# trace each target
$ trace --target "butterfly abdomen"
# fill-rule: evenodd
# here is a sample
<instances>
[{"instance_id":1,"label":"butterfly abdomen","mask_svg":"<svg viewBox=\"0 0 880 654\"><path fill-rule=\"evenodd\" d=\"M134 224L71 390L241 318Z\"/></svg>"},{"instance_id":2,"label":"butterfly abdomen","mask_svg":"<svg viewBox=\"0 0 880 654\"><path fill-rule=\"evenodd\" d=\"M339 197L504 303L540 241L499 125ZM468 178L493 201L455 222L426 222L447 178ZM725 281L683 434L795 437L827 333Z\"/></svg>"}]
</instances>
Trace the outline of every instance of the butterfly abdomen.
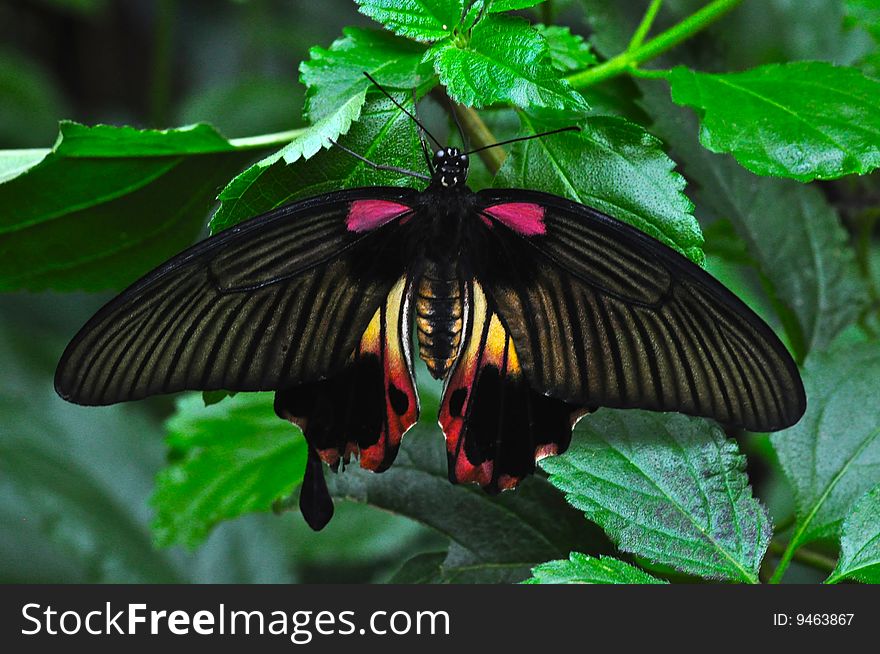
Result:
<instances>
[{"instance_id":1,"label":"butterfly abdomen","mask_svg":"<svg viewBox=\"0 0 880 654\"><path fill-rule=\"evenodd\" d=\"M455 360L461 341L463 306L463 288L455 263L449 265L428 261L416 287L416 320L421 357L434 378L443 378Z\"/></svg>"}]
</instances>

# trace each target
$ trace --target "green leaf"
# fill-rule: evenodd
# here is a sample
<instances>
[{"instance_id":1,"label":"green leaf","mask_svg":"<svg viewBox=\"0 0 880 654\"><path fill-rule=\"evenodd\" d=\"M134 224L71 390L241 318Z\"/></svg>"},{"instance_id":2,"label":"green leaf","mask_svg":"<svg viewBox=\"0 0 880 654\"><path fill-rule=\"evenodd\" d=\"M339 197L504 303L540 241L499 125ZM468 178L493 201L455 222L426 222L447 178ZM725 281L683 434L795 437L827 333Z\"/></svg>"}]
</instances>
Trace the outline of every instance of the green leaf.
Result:
<instances>
[{"instance_id":1,"label":"green leaf","mask_svg":"<svg viewBox=\"0 0 880 654\"><path fill-rule=\"evenodd\" d=\"M193 548L201 542L218 522L256 511L269 511L276 499L287 497L301 483L307 454L305 441L290 424L279 419L272 408L271 395L250 393L238 395L227 401L206 408L200 394L188 394L178 401L176 414L167 422L167 441L178 460L159 474L152 504L157 511L153 529L156 543L165 546L180 542Z\"/></svg>"},{"instance_id":2,"label":"green leaf","mask_svg":"<svg viewBox=\"0 0 880 654\"><path fill-rule=\"evenodd\" d=\"M364 93L373 86L363 73L369 72L378 82L388 90L417 88L430 82L433 74L430 62L423 62L425 47L381 31L349 27L343 30L343 37L334 42L329 49L314 47L310 50L310 59L300 65L301 81L308 89L306 97L305 114L313 124L337 113L343 105L351 105L354 98L360 98L360 105L348 109L356 118L364 99ZM345 133L348 125L335 134Z\"/></svg>"},{"instance_id":3,"label":"green leaf","mask_svg":"<svg viewBox=\"0 0 880 654\"><path fill-rule=\"evenodd\" d=\"M548 26L539 24L534 26L537 31L547 42L550 61L552 66L560 71L565 72L580 70L596 64L597 60L588 43L579 35L573 34L567 26Z\"/></svg>"},{"instance_id":4,"label":"green leaf","mask_svg":"<svg viewBox=\"0 0 880 654\"><path fill-rule=\"evenodd\" d=\"M629 564L615 558L604 556L597 558L573 551L567 560L550 561L535 567L532 571L532 577L524 582L530 584L660 584L667 583Z\"/></svg>"},{"instance_id":5,"label":"green leaf","mask_svg":"<svg viewBox=\"0 0 880 654\"><path fill-rule=\"evenodd\" d=\"M1 176L6 179L0 187L0 290L82 289L93 290L120 288L191 243L198 233L220 186L255 155L251 149L236 148L206 124L166 131L104 126L88 127L69 122L63 123L56 147L29 168L13 163L17 167Z\"/></svg>"},{"instance_id":6,"label":"green leaf","mask_svg":"<svg viewBox=\"0 0 880 654\"><path fill-rule=\"evenodd\" d=\"M376 475L353 466L336 475L328 474L328 484L333 497L366 503L410 518L432 527L449 538L452 544L442 566L442 579L451 582L516 582L527 577L531 568L540 562L566 555L572 550L590 543L606 546L603 538L575 511L567 506L561 495L543 479L532 477L523 482L515 492L492 496L473 486L449 484L446 455L442 434L433 422L436 413L423 406L423 414L431 418L407 433L395 464L386 472ZM420 389L420 396L431 403L427 393Z\"/></svg>"},{"instance_id":7,"label":"green leaf","mask_svg":"<svg viewBox=\"0 0 880 654\"><path fill-rule=\"evenodd\" d=\"M502 12L526 9L540 4L545 0L489 0L488 5L488 13L498 13Z\"/></svg>"},{"instance_id":8,"label":"green leaf","mask_svg":"<svg viewBox=\"0 0 880 654\"><path fill-rule=\"evenodd\" d=\"M808 352L828 346L836 335L856 318L866 299L866 288L858 273L852 251L847 245L848 237L837 214L817 189L787 180L756 177L736 164L732 157L715 155L698 144L696 121L690 112L675 107L653 82L640 83L644 96L643 105L655 120L652 130L673 146L673 155L683 164L683 172L693 184L695 202L706 218L729 220L746 244L748 252L766 283L798 359L802 360Z\"/></svg>"},{"instance_id":9,"label":"green leaf","mask_svg":"<svg viewBox=\"0 0 880 654\"><path fill-rule=\"evenodd\" d=\"M843 523L841 541L841 553L836 567L826 583L835 583L844 579L854 579L865 583L880 584L880 483L869 491L855 503Z\"/></svg>"},{"instance_id":10,"label":"green leaf","mask_svg":"<svg viewBox=\"0 0 880 654\"><path fill-rule=\"evenodd\" d=\"M367 89L363 89L338 104L333 112L329 113L299 134L285 147L256 164L264 169L282 158L286 164L291 164L301 158L309 159L320 150L331 148L332 142L348 132L352 123L358 120L366 100Z\"/></svg>"},{"instance_id":11,"label":"green leaf","mask_svg":"<svg viewBox=\"0 0 880 654\"><path fill-rule=\"evenodd\" d=\"M854 345L826 352L812 354L807 360L802 373L808 401L806 414L797 425L771 436L771 442L779 457L780 464L794 491L797 521L792 541L798 546L819 538L830 538L839 536L842 523L854 501L880 481L880 405L875 401L880 395L880 348L874 343Z\"/></svg>"},{"instance_id":12,"label":"green leaf","mask_svg":"<svg viewBox=\"0 0 880 654\"><path fill-rule=\"evenodd\" d=\"M569 502L586 513L588 519L600 525L620 549L701 577L757 583L758 568L771 536L770 522L764 508L752 495L745 472L745 457L739 453L735 441L725 438L723 431L704 420L671 414L603 409L581 421L570 450L563 455L542 460L541 465L550 475L550 483L564 491Z\"/></svg>"},{"instance_id":13,"label":"green leaf","mask_svg":"<svg viewBox=\"0 0 880 654\"><path fill-rule=\"evenodd\" d=\"M241 221L295 200L345 188L375 185L415 186L424 184L415 178L390 171L377 171L349 154L335 148L319 152L307 161L299 160L288 166L280 157L283 151L250 167L230 182L220 195L221 205L211 221L211 229L214 234ZM339 142L354 151L378 163L420 171L425 165L414 122L385 98L367 101L359 120ZM411 105L411 98L400 96L399 101Z\"/></svg>"},{"instance_id":14,"label":"green leaf","mask_svg":"<svg viewBox=\"0 0 880 654\"><path fill-rule=\"evenodd\" d=\"M462 47L450 42L435 55L435 67L450 96L464 105L481 107L498 102L510 102L522 108L534 107L583 112L589 109L583 97L572 89L558 74L547 61L548 47L544 38L523 19L504 15L490 15L476 24L466 46Z\"/></svg>"},{"instance_id":15,"label":"green leaf","mask_svg":"<svg viewBox=\"0 0 880 654\"><path fill-rule=\"evenodd\" d=\"M731 152L740 164L757 174L786 177L801 181L835 178L854 173L867 173L880 165L880 80L869 78L856 69L836 66L822 62L795 62L762 66L739 73L714 74L698 73L683 67L676 67L670 74L673 101L695 108L701 116L700 143L714 152Z\"/></svg>"},{"instance_id":16,"label":"green leaf","mask_svg":"<svg viewBox=\"0 0 880 654\"><path fill-rule=\"evenodd\" d=\"M462 17L464 0L356 0L360 12L382 24L394 33L420 42L429 43L450 36Z\"/></svg>"},{"instance_id":17,"label":"green leaf","mask_svg":"<svg viewBox=\"0 0 880 654\"><path fill-rule=\"evenodd\" d=\"M430 552L416 555L405 562L388 582L394 584L422 584L443 583L443 562L447 556L447 552Z\"/></svg>"},{"instance_id":18,"label":"green leaf","mask_svg":"<svg viewBox=\"0 0 880 654\"><path fill-rule=\"evenodd\" d=\"M699 226L691 213L693 206L683 193L684 179L673 170L674 162L662 151L660 142L645 132L643 128L617 117L601 116L591 118L582 123L582 132L567 132L516 144L498 174L496 186L530 188L557 194L601 210L640 229L699 263L703 262L702 237ZM556 124L538 124L535 119L521 114L525 134L534 134Z\"/></svg>"}]
</instances>

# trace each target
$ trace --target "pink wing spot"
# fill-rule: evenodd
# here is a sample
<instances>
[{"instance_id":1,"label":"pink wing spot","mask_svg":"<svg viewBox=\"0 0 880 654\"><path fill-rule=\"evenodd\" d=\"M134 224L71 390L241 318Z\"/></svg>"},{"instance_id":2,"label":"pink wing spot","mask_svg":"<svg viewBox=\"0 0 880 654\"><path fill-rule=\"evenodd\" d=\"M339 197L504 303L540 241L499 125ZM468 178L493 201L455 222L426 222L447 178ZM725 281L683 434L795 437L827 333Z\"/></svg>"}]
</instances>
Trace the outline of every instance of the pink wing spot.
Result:
<instances>
[{"instance_id":1,"label":"pink wing spot","mask_svg":"<svg viewBox=\"0 0 880 654\"><path fill-rule=\"evenodd\" d=\"M352 202L346 221L348 231L361 232L370 231L411 210L409 206L394 202L382 200L360 200Z\"/></svg>"},{"instance_id":2,"label":"pink wing spot","mask_svg":"<svg viewBox=\"0 0 880 654\"><path fill-rule=\"evenodd\" d=\"M505 203L492 206L483 210L484 212L520 234L530 236L543 234L547 231L544 222L544 208L538 204L530 203Z\"/></svg>"}]
</instances>

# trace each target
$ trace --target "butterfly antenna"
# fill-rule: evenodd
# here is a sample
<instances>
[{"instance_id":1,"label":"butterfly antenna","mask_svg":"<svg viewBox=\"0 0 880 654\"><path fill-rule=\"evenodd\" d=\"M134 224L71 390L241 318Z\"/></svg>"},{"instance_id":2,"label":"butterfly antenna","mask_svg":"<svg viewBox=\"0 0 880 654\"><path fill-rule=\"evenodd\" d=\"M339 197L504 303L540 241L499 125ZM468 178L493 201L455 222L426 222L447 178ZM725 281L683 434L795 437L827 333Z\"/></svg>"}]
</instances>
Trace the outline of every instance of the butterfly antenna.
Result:
<instances>
[{"instance_id":1,"label":"butterfly antenna","mask_svg":"<svg viewBox=\"0 0 880 654\"><path fill-rule=\"evenodd\" d=\"M392 97L390 93L381 86L368 72L364 71L363 74L396 106L415 122L418 127L440 147L444 147L424 126L417 118L394 98Z\"/></svg>"},{"instance_id":2,"label":"butterfly antenna","mask_svg":"<svg viewBox=\"0 0 880 654\"><path fill-rule=\"evenodd\" d=\"M547 136L563 132L574 131L581 131L579 126L573 126L566 127L535 134L506 140L488 145L466 152L467 155L477 153L490 148L501 146L517 142L530 140Z\"/></svg>"},{"instance_id":3,"label":"butterfly antenna","mask_svg":"<svg viewBox=\"0 0 880 654\"><path fill-rule=\"evenodd\" d=\"M451 98L448 98L450 111L454 120L458 132L462 143L463 149L467 150L469 143L466 135L464 131L458 114Z\"/></svg>"}]
</instances>

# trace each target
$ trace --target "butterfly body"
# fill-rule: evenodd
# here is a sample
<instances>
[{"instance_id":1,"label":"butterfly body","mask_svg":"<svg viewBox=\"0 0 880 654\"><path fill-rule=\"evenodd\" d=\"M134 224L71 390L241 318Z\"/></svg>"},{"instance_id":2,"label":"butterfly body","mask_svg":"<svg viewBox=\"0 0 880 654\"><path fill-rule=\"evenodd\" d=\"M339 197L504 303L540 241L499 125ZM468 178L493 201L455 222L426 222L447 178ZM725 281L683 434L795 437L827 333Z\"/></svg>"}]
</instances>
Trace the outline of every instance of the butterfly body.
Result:
<instances>
[{"instance_id":1,"label":"butterfly body","mask_svg":"<svg viewBox=\"0 0 880 654\"><path fill-rule=\"evenodd\" d=\"M411 347L415 331L420 354L432 375L445 380L438 418L446 440L450 481L478 483L490 493L511 488L534 471L536 459L566 451L575 421L598 406L684 412L757 431L777 430L798 421L807 402L796 365L770 328L744 304L697 265L642 232L595 209L550 194L518 189L489 189L473 192L467 186L467 156L445 147L432 157L430 182L424 190L389 187L349 189L307 199L254 218L193 246L132 285L98 312L73 339L59 362L55 383L59 396L81 404L100 405L183 390L275 391L275 413L301 427L311 451L299 503L309 524L320 529L333 514L320 460L335 469L357 456L362 467L380 473L392 464L404 435L420 418Z\"/></svg>"}]
</instances>

